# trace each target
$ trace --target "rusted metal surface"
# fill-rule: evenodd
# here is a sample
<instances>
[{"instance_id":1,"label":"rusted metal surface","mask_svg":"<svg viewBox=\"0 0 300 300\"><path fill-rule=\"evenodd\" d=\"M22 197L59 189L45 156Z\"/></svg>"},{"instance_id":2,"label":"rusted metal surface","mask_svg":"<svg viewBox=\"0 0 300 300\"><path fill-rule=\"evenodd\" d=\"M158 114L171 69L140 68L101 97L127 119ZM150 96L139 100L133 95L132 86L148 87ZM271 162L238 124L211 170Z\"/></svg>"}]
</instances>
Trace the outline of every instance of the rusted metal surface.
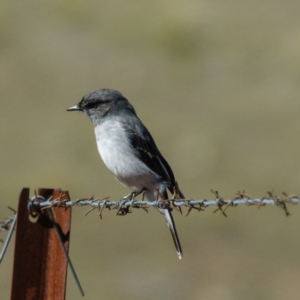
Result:
<instances>
[{"instance_id":1,"label":"rusted metal surface","mask_svg":"<svg viewBox=\"0 0 300 300\"><path fill-rule=\"evenodd\" d=\"M47 300L58 300L65 299L67 267L67 261L53 227L47 216L46 210L41 214L46 217L39 217L36 224L30 221L27 207L29 196L29 188L24 188L21 193L17 213L17 223L12 286L11 296L11 300L36 300L40 299ZM68 252L71 215L71 209L54 208L55 221L60 229L64 242L64 246ZM62 192L61 200L70 199L67 191L62 191L57 189L39 189L37 193L47 199L51 197L55 198L59 198Z\"/></svg>"}]
</instances>

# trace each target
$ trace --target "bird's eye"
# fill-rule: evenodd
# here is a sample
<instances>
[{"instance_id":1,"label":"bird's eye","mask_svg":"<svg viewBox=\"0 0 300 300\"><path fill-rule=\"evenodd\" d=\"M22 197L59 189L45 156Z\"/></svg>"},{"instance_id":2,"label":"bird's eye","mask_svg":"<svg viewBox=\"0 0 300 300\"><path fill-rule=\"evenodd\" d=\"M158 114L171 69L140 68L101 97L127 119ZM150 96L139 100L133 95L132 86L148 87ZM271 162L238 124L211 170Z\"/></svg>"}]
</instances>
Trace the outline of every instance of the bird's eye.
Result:
<instances>
[{"instance_id":1,"label":"bird's eye","mask_svg":"<svg viewBox=\"0 0 300 300\"><path fill-rule=\"evenodd\" d=\"M97 102L91 102L89 103L88 103L85 105L85 109L91 109L95 108L98 104Z\"/></svg>"},{"instance_id":2,"label":"bird's eye","mask_svg":"<svg viewBox=\"0 0 300 300\"><path fill-rule=\"evenodd\" d=\"M94 109L110 102L109 100L98 100L90 102L89 102L85 104L84 105L84 109Z\"/></svg>"}]
</instances>

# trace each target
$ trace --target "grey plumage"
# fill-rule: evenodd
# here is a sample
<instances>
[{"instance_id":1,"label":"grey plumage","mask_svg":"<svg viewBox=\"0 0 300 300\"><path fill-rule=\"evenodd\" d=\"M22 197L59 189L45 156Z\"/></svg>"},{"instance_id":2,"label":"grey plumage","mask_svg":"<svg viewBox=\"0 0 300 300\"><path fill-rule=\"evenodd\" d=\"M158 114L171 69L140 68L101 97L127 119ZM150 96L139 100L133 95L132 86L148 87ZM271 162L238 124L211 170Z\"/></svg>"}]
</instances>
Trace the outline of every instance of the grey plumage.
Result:
<instances>
[{"instance_id":1,"label":"grey plumage","mask_svg":"<svg viewBox=\"0 0 300 300\"><path fill-rule=\"evenodd\" d=\"M90 118L94 125L95 132L98 150L105 164L113 173L120 182L135 192L145 190L145 196L147 200L168 199L167 190L168 188L172 194L174 192L175 180L173 173L169 165L159 151L150 133L137 116L133 107L125 97L120 92L110 89L100 89L87 94L82 99L78 105L69 108L68 111L72 111L77 110L82 111ZM182 252L174 221L170 209L158 209L164 216L171 232L179 259L182 259ZM180 198L184 198L182 193L178 191Z\"/></svg>"}]
</instances>

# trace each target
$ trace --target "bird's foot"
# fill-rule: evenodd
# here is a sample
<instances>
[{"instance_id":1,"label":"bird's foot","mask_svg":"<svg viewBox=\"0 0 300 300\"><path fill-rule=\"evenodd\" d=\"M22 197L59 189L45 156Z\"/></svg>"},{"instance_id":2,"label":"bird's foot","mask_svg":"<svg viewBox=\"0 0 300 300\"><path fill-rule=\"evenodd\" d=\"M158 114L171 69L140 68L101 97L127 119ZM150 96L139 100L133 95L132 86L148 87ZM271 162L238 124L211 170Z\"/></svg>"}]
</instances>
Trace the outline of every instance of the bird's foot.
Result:
<instances>
[{"instance_id":1,"label":"bird's foot","mask_svg":"<svg viewBox=\"0 0 300 300\"><path fill-rule=\"evenodd\" d=\"M131 193L123 197L120 201L120 202L116 215L125 215L129 213L131 213L130 206L124 206L125 203L129 201L132 202L135 198L136 197L145 191L145 188L141 189L143 190L138 191L134 191Z\"/></svg>"},{"instance_id":2,"label":"bird's foot","mask_svg":"<svg viewBox=\"0 0 300 300\"><path fill-rule=\"evenodd\" d=\"M131 213L130 206L125 206L124 204L129 201L131 201L131 194L130 194L126 196L121 199L118 204L117 209L116 216L123 216L129 213Z\"/></svg>"}]
</instances>

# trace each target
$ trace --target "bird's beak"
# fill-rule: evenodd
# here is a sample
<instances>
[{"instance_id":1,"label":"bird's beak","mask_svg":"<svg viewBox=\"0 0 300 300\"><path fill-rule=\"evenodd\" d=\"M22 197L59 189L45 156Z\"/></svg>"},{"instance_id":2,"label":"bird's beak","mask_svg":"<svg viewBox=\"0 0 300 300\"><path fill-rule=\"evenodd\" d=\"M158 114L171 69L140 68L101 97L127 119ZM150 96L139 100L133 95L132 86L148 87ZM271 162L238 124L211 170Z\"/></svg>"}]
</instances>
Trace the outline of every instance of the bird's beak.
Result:
<instances>
[{"instance_id":1,"label":"bird's beak","mask_svg":"<svg viewBox=\"0 0 300 300\"><path fill-rule=\"evenodd\" d=\"M76 106L73 106L67 109L67 111L82 111L82 110L78 105L74 105Z\"/></svg>"}]
</instances>

